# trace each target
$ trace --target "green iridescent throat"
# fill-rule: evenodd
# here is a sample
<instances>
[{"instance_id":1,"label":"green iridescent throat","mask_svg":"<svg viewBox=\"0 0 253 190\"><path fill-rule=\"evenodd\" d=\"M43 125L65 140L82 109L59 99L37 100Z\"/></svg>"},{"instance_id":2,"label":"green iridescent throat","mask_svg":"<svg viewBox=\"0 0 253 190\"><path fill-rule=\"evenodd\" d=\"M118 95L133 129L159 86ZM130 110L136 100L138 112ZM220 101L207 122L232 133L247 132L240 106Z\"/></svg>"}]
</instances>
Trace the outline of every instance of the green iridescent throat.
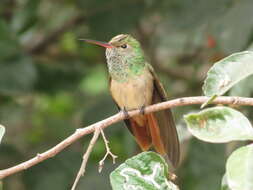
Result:
<instances>
[{"instance_id":1,"label":"green iridescent throat","mask_svg":"<svg viewBox=\"0 0 253 190\"><path fill-rule=\"evenodd\" d=\"M145 66L145 62L144 58L138 57L133 57L127 56L125 57L117 58L108 62L109 74L110 72L111 77L119 82L125 82L129 79L142 74Z\"/></svg>"},{"instance_id":2,"label":"green iridescent throat","mask_svg":"<svg viewBox=\"0 0 253 190\"><path fill-rule=\"evenodd\" d=\"M132 51L126 53L122 53L119 49L115 48L116 49L108 49L106 52L107 61L108 65L109 72L112 78L117 81L120 82L125 82L129 79L137 76L142 74L145 67L145 61L143 53L139 43L136 40L130 41L131 39L127 42L132 46Z\"/></svg>"}]
</instances>

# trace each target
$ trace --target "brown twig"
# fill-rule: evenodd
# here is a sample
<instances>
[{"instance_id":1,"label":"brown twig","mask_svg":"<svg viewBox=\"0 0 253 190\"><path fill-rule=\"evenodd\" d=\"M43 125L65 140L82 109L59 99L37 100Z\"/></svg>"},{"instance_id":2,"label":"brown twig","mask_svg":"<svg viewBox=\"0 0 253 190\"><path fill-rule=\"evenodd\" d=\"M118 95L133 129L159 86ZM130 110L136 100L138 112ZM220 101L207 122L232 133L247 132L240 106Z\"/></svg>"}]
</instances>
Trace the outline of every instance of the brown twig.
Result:
<instances>
[{"instance_id":1,"label":"brown twig","mask_svg":"<svg viewBox=\"0 0 253 190\"><path fill-rule=\"evenodd\" d=\"M109 142L106 137L102 129L101 132L105 145L106 149L106 153L102 160L99 162L99 174L102 170L104 165L104 162L108 155L110 155L112 157L113 163L114 164L117 157L116 155L115 155L110 151Z\"/></svg>"},{"instance_id":2,"label":"brown twig","mask_svg":"<svg viewBox=\"0 0 253 190\"><path fill-rule=\"evenodd\" d=\"M80 178L80 177L84 175L88 159L93 148L99 136L101 129L98 127L97 127L94 132L93 136L86 151L83 156L83 160L80 168L78 173L76 177L73 185L71 189L71 190L75 190L75 189Z\"/></svg>"},{"instance_id":3,"label":"brown twig","mask_svg":"<svg viewBox=\"0 0 253 190\"><path fill-rule=\"evenodd\" d=\"M71 190L75 190L78 183L81 177L82 176L84 175L88 159L96 142L98 138L100 133L102 134L103 139L105 143L106 151L106 153L102 160L99 163L99 173L101 172L104 164L104 162L108 155L112 155L111 156L113 160L113 163L115 163L115 158L116 160L117 156L113 154L110 150L109 146L109 142L106 137L103 131L100 127L96 127L92 138L86 151L83 156L83 160L78 173L76 177L73 185L71 189Z\"/></svg>"},{"instance_id":4,"label":"brown twig","mask_svg":"<svg viewBox=\"0 0 253 190\"><path fill-rule=\"evenodd\" d=\"M107 127L114 123L124 120L125 118L124 113L120 112L116 114L103 120L84 128L78 129L70 136L52 148L43 153L39 154L33 158L29 160L12 167L0 171L0 180L6 177L27 169L45 160L54 156L60 152L68 146L82 137L95 131L96 128L99 127L102 129ZM198 104L202 104L207 101L210 97L199 96L195 97L190 97L180 98L148 106L145 109L145 113L149 113L158 111L169 108L182 106ZM253 98L233 97L217 97L211 104L229 104L249 106L253 106ZM133 111L129 111L128 114L131 117L140 114L139 110L135 110Z\"/></svg>"}]
</instances>

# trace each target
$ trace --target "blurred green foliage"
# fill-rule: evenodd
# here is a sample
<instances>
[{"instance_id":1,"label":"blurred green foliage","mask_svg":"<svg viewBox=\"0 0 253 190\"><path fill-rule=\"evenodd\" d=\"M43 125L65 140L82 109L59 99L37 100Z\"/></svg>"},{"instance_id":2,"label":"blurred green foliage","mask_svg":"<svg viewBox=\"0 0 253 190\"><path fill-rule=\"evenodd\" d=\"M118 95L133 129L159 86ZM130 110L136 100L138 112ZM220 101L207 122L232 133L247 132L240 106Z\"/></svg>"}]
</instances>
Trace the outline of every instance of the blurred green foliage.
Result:
<instances>
[{"instance_id":1,"label":"blurred green foliage","mask_svg":"<svg viewBox=\"0 0 253 190\"><path fill-rule=\"evenodd\" d=\"M106 41L120 33L129 33L139 39L145 51L147 58L152 64L163 82L170 97L176 97L201 95L201 86L207 70L214 62L236 51L246 50L253 42L253 4L253 0L212 0L164 0L158 1L150 0L1 0L0 7L0 122L7 128L0 147L0 168L7 168L30 158L38 153L46 150L62 140L79 128L103 119L117 112L107 89L107 78L104 49L81 42L78 38L89 38ZM81 162L82 154L87 146L91 136L86 136L55 157L19 174L8 177L3 182L4 190L70 189ZM182 142L182 164L178 171L179 182L181 189L190 190L219 189L221 178L225 170L224 165L225 159L234 146L212 145L188 138ZM112 165L109 159L101 175L97 173L98 162L104 154L105 148L102 139L97 142L88 164L88 170L80 182L78 189L111 189L109 183L109 173L119 164L139 151L133 139L123 124L120 123L105 130L113 152L119 156L116 165ZM181 121L182 115L199 107L189 106L174 110L177 121ZM252 88L245 91L246 85L236 86L236 90L230 92L235 95L240 94L252 95ZM249 117L253 115L250 110L245 110ZM252 81L252 77L248 81L248 85Z\"/></svg>"}]
</instances>

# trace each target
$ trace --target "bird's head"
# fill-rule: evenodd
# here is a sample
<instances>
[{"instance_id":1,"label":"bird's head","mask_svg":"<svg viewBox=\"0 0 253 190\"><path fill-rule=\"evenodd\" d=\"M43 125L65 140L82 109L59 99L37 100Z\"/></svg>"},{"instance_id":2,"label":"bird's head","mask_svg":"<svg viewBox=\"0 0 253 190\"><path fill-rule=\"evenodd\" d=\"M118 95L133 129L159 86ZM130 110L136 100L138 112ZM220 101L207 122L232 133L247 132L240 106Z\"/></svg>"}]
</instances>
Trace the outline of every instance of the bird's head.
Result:
<instances>
[{"instance_id":1,"label":"bird's head","mask_svg":"<svg viewBox=\"0 0 253 190\"><path fill-rule=\"evenodd\" d=\"M131 63L140 63L144 62L144 58L143 51L142 51L140 43L134 38L130 35L126 34L121 34L112 38L108 43L99 41L91 40L84 39L84 41L101 46L106 48L106 56L108 64L117 60L117 62L126 62L124 61Z\"/></svg>"}]
</instances>

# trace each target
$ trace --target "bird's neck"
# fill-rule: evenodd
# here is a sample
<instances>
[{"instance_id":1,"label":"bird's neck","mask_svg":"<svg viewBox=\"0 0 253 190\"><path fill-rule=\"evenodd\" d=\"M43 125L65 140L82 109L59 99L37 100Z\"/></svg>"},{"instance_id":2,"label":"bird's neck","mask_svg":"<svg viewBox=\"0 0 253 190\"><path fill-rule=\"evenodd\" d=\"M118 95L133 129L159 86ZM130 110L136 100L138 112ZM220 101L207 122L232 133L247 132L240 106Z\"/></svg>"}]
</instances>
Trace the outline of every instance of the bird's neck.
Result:
<instances>
[{"instance_id":1,"label":"bird's neck","mask_svg":"<svg viewBox=\"0 0 253 190\"><path fill-rule=\"evenodd\" d=\"M120 58L118 59L106 60L108 61L108 65L109 73L113 80L115 80L119 82L127 82L130 78L137 77L137 76L142 74L145 66L144 59L136 59L126 58L124 59Z\"/></svg>"}]
</instances>

